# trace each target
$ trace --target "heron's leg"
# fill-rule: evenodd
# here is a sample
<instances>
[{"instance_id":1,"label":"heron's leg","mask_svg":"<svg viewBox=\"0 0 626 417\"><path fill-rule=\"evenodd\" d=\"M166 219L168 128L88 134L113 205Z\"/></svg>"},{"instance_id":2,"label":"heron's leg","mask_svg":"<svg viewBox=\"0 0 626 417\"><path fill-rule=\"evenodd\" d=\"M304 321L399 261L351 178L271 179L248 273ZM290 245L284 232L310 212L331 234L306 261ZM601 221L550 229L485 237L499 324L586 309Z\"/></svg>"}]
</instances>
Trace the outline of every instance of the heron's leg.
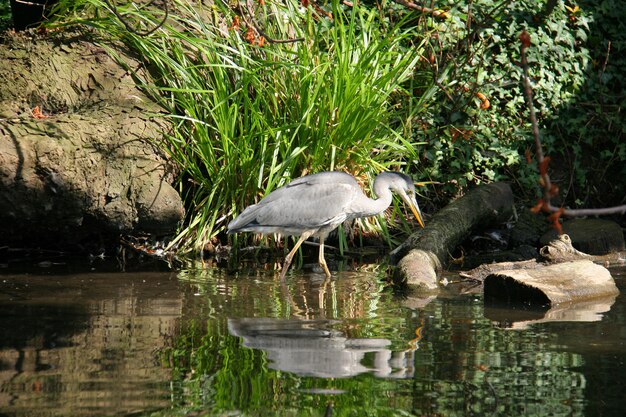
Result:
<instances>
[{"instance_id":1,"label":"heron's leg","mask_svg":"<svg viewBox=\"0 0 626 417\"><path fill-rule=\"evenodd\" d=\"M318 296L318 304L321 311L324 311L324 301L328 282L331 282L330 277L331 279L331 274L326 263L324 255L324 237L320 235L319 257L318 261L320 265L323 269L326 276L321 286Z\"/></svg>"},{"instance_id":2,"label":"heron's leg","mask_svg":"<svg viewBox=\"0 0 626 417\"><path fill-rule=\"evenodd\" d=\"M305 241L314 233L312 232L304 232L291 251L287 255L285 258L282 269L280 275L281 280L285 278L288 269L291 263L294 256L298 249L302 244Z\"/></svg>"},{"instance_id":3,"label":"heron's leg","mask_svg":"<svg viewBox=\"0 0 626 417\"><path fill-rule=\"evenodd\" d=\"M331 276L329 269L325 260L324 253L324 237L320 237L319 250L319 257L318 261L320 265L323 269L327 278L330 278Z\"/></svg>"}]
</instances>

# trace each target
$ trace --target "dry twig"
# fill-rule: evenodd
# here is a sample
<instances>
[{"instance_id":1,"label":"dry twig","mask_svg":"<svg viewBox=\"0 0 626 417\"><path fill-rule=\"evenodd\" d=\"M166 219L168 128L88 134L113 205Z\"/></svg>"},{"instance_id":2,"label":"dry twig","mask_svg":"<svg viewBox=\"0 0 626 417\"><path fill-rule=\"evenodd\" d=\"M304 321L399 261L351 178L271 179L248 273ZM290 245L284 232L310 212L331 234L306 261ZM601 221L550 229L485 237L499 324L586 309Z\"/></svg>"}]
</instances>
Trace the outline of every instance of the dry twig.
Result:
<instances>
[{"instance_id":1,"label":"dry twig","mask_svg":"<svg viewBox=\"0 0 626 417\"><path fill-rule=\"evenodd\" d=\"M132 27L125 18L109 0L104 0L104 3L109 7L111 11L120 21L126 28L130 32L143 37L150 35L163 26L167 19L169 15L169 10L167 1L163 1L164 16L163 16L162 20L151 29L146 31L141 32ZM149 7L153 5L156 0L152 0L144 7Z\"/></svg>"},{"instance_id":2,"label":"dry twig","mask_svg":"<svg viewBox=\"0 0 626 417\"><path fill-rule=\"evenodd\" d=\"M410 9L418 11L429 14L432 14L432 16L437 18L446 19L449 17L449 13L446 11L437 9L433 9L422 6L407 0L394 0L395 2L404 6Z\"/></svg>"},{"instance_id":3,"label":"dry twig","mask_svg":"<svg viewBox=\"0 0 626 417\"><path fill-rule=\"evenodd\" d=\"M550 219L554 221L555 226L560 233L560 225L558 221L560 216L574 217L606 215L613 214L622 214L626 213L626 205L617 206L605 208L589 209L568 209L561 207L554 206L551 202L552 197L558 193L558 187L552 183L548 172L549 156L544 156L542 146L537 119L533 103L533 96L529 78L528 65L526 50L530 47L531 43L530 35L525 30L519 37L521 44L521 64L523 71L524 94L529 110L533 134L535 142L536 154L539 165L542 189L542 197L532 210L537 212L541 210L548 213L552 213Z\"/></svg>"}]
</instances>

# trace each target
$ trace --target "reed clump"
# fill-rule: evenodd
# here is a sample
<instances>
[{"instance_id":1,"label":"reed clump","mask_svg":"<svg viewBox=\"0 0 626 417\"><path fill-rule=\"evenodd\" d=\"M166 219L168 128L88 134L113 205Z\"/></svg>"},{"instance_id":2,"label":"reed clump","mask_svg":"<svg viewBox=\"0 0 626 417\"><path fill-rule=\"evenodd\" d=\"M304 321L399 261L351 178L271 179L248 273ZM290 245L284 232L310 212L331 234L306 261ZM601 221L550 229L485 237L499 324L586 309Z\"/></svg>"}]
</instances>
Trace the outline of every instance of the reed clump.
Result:
<instances>
[{"instance_id":1,"label":"reed clump","mask_svg":"<svg viewBox=\"0 0 626 417\"><path fill-rule=\"evenodd\" d=\"M391 21L377 10L356 5L349 7L335 1L324 7L303 6L299 1L269 1L233 6L219 1L209 6L175 0L165 10L157 7L139 8L134 4L113 7L108 1L87 0L81 3L59 4L65 18L55 24L86 24L124 43L143 61L145 69L139 71L128 65L137 81L165 110L166 116L174 126L161 145L181 169L181 188L188 208L187 222L172 243L181 251L200 250L223 230L228 221L245 207L295 177L323 170L344 170L360 178L366 186L381 169L415 170L420 144L410 139L411 122L436 91L431 76L415 70L426 45L413 26ZM381 228L375 220L363 224L365 228ZM422 91L417 101L413 93L415 89Z\"/></svg>"}]
</instances>

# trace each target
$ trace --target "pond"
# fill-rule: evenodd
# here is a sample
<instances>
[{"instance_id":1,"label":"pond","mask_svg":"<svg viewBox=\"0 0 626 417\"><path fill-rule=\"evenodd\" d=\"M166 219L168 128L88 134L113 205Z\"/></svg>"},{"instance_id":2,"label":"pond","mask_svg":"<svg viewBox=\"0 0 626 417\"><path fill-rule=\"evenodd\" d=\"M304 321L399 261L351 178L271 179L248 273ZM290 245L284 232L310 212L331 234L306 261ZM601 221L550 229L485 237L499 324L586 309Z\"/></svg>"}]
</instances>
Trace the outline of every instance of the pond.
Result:
<instances>
[{"instance_id":1,"label":"pond","mask_svg":"<svg viewBox=\"0 0 626 417\"><path fill-rule=\"evenodd\" d=\"M39 274L11 274L8 267L0 277L0 416L513 416L622 416L626 401L626 298L623 294L626 269L611 270L622 292L615 300L533 315L486 307L479 292L451 291L440 296L420 298L396 293L384 283L385 270L375 265L352 272L339 272L327 283L319 273L294 271L283 284L272 271L231 274L212 266L173 272L69 272L67 268L54 274L54 264Z\"/></svg>"}]
</instances>

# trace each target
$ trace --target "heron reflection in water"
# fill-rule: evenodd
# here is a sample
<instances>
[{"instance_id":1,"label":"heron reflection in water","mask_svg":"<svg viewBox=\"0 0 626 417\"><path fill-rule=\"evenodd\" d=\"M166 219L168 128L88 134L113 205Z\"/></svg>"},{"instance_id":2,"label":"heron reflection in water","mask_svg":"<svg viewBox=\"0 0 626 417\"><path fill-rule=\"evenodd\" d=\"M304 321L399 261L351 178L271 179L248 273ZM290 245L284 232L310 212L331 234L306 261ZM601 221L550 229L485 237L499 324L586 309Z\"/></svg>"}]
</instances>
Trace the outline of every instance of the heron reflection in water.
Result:
<instances>
[{"instance_id":1,"label":"heron reflection in water","mask_svg":"<svg viewBox=\"0 0 626 417\"><path fill-rule=\"evenodd\" d=\"M408 175L397 172L383 172L376 177L373 186L374 193L378 198L373 200L365 195L357 182L351 175L341 172L322 172L299 178L272 192L258 203L248 207L227 226L228 233L253 232L264 234L275 233L301 237L286 257L279 277L284 278L296 252L303 242L312 237L319 237L319 263L328 278L331 275L324 257L324 241L329 233L345 221L379 214L389 207L392 201L392 192L398 194L410 208L420 225L424 227L421 212L415 197L415 185Z\"/></svg>"}]
</instances>

